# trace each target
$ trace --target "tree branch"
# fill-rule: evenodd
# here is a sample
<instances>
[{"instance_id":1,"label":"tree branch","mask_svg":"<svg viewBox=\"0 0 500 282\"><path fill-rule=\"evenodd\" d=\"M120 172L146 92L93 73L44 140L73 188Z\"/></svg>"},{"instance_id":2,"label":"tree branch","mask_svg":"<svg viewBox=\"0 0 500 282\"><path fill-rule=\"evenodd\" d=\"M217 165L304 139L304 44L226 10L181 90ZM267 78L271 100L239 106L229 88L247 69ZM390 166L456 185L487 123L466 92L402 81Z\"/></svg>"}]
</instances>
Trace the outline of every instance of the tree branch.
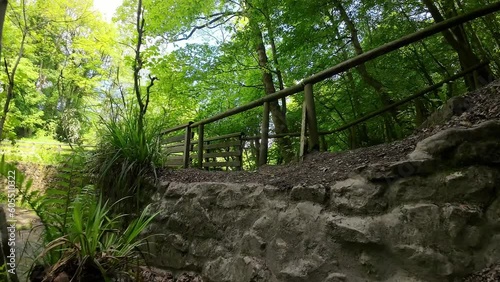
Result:
<instances>
[{"instance_id":1,"label":"tree branch","mask_svg":"<svg viewBox=\"0 0 500 282\"><path fill-rule=\"evenodd\" d=\"M224 14L222 15L217 17L201 25L194 26L191 30L188 35L184 35L183 37L173 40L173 42L177 42L187 40L191 38L197 30L200 30L205 28L212 29L216 28L226 23L236 16L238 16L238 14L230 14L230 16L226 19L223 18L227 16L228 15ZM224 19L224 20L212 26L211 25L221 20L223 19Z\"/></svg>"},{"instance_id":2,"label":"tree branch","mask_svg":"<svg viewBox=\"0 0 500 282\"><path fill-rule=\"evenodd\" d=\"M151 89L154 85L154 83L156 80L160 80L157 77L149 75L150 82L146 89L146 100L145 105L144 112L146 112L149 104L150 99Z\"/></svg>"}]
</instances>

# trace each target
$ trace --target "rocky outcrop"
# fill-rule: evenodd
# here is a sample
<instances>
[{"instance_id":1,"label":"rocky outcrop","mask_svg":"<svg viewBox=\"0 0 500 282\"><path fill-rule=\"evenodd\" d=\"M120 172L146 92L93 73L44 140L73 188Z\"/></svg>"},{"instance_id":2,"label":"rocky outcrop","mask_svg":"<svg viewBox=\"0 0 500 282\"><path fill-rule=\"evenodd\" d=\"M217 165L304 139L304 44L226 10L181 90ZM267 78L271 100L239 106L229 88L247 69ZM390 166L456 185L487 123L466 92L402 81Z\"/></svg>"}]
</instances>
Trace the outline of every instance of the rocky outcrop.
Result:
<instances>
[{"instance_id":1,"label":"rocky outcrop","mask_svg":"<svg viewBox=\"0 0 500 282\"><path fill-rule=\"evenodd\" d=\"M429 127L443 124L449 120L454 116L459 116L463 113L470 109L473 105L471 101L470 97L457 96L451 98L439 109L430 115L426 120L419 128L427 128Z\"/></svg>"},{"instance_id":2,"label":"rocky outcrop","mask_svg":"<svg viewBox=\"0 0 500 282\"><path fill-rule=\"evenodd\" d=\"M391 165L376 165L360 168L349 178L329 185L295 186L290 191L262 184L199 183L188 184L164 182L159 184L152 198L154 209L160 212L149 229L148 234L161 234L153 238L150 263L157 267L177 271L191 271L199 273L208 281L225 282L276 281L290 282L339 281L454 281L500 260L500 121L490 121L473 128L446 130L421 142L408 159Z\"/></svg>"}]
</instances>

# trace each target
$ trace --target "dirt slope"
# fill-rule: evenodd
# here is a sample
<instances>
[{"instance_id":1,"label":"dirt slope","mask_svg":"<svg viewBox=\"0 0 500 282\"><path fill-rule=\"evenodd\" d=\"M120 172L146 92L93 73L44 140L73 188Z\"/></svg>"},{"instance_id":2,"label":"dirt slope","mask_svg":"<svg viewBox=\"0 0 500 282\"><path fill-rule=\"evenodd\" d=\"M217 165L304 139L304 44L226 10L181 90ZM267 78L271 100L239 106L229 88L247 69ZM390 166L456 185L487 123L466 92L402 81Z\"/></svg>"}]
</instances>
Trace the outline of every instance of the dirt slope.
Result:
<instances>
[{"instance_id":1,"label":"dirt slope","mask_svg":"<svg viewBox=\"0 0 500 282\"><path fill-rule=\"evenodd\" d=\"M188 183L195 182L223 182L242 183L246 182L268 184L282 188L289 189L299 184L325 184L344 179L359 168L372 164L379 163L384 164L406 159L407 154L412 152L418 142L444 129L457 126L470 127L483 121L500 118L500 79L481 89L470 93L465 96L471 107L459 116L454 116L443 124L419 130L405 139L391 143L348 151L335 153L328 152L312 153L301 163L294 163L284 166L265 166L253 172L242 171L238 172L209 172L196 169L170 170L163 170L160 174L160 180Z\"/></svg>"}]
</instances>

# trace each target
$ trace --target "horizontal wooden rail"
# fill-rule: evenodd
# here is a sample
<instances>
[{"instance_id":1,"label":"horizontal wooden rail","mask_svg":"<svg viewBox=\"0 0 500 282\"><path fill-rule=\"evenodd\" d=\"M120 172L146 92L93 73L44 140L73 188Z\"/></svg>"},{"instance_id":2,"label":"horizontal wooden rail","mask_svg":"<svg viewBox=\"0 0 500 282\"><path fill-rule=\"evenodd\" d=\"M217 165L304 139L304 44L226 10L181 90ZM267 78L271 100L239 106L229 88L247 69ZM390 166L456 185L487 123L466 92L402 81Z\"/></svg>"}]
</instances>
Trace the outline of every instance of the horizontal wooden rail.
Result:
<instances>
[{"instance_id":1,"label":"horizontal wooden rail","mask_svg":"<svg viewBox=\"0 0 500 282\"><path fill-rule=\"evenodd\" d=\"M397 102L387 106L383 108L370 113L358 119L341 126L335 129L328 131L320 131L318 135L326 135L342 131L386 112L409 102L441 87L445 84L458 79L490 63L489 61L485 61L475 66L465 70L445 79L414 94ZM299 137L301 136L300 132L292 132L294 133L289 133L269 135L269 138ZM260 136L243 137L242 140L259 140Z\"/></svg>"},{"instance_id":2,"label":"horizontal wooden rail","mask_svg":"<svg viewBox=\"0 0 500 282\"><path fill-rule=\"evenodd\" d=\"M161 132L160 135L163 135L180 130L190 126L191 124L192 126L192 122L191 122L184 124L174 127L167 129Z\"/></svg>"},{"instance_id":3,"label":"horizontal wooden rail","mask_svg":"<svg viewBox=\"0 0 500 282\"><path fill-rule=\"evenodd\" d=\"M388 43L357 56L338 64L337 65L306 78L299 84L265 96L247 104L239 107L234 108L206 119L191 124L192 128L219 120L260 106L267 102L275 101L300 92L304 90L305 85L310 84L314 84L328 78L360 65L374 59L408 45L421 40L455 26L498 11L500 8L500 2L496 2L473 11L432 25L428 27L406 36Z\"/></svg>"},{"instance_id":4,"label":"horizontal wooden rail","mask_svg":"<svg viewBox=\"0 0 500 282\"><path fill-rule=\"evenodd\" d=\"M165 164L168 167L179 167L184 165L184 158L183 156L179 156L177 157L173 157L168 159Z\"/></svg>"},{"instance_id":5,"label":"horizontal wooden rail","mask_svg":"<svg viewBox=\"0 0 500 282\"><path fill-rule=\"evenodd\" d=\"M239 161L230 161L226 162L207 162L203 163L203 167L237 167L241 165L241 162Z\"/></svg>"},{"instance_id":6,"label":"horizontal wooden rail","mask_svg":"<svg viewBox=\"0 0 500 282\"><path fill-rule=\"evenodd\" d=\"M162 143L169 144L167 143L179 142L183 141L185 137L185 135L183 134L181 135L173 136L165 139Z\"/></svg>"},{"instance_id":7,"label":"horizontal wooden rail","mask_svg":"<svg viewBox=\"0 0 500 282\"><path fill-rule=\"evenodd\" d=\"M209 158L226 157L237 157L241 156L242 153L241 150L237 150L239 151L223 152L207 153L203 154L203 157L205 158Z\"/></svg>"},{"instance_id":8,"label":"horizontal wooden rail","mask_svg":"<svg viewBox=\"0 0 500 282\"><path fill-rule=\"evenodd\" d=\"M230 134L224 135L208 138L203 140L206 142L217 141L217 140L233 138L239 137L243 135L243 133L234 133Z\"/></svg>"},{"instance_id":9,"label":"horizontal wooden rail","mask_svg":"<svg viewBox=\"0 0 500 282\"><path fill-rule=\"evenodd\" d=\"M169 154L182 153L184 152L185 146L183 143L182 145L178 145L166 148L166 152Z\"/></svg>"},{"instance_id":10,"label":"horizontal wooden rail","mask_svg":"<svg viewBox=\"0 0 500 282\"><path fill-rule=\"evenodd\" d=\"M333 130L328 131L324 131L319 134L323 135L331 134L333 133L342 131L365 121L388 111L409 102L443 86L446 83L453 81L466 75L488 64L490 62L486 61L479 64L471 68L465 70L450 77L439 82L420 91L415 94L381 109L368 114L358 119Z\"/></svg>"},{"instance_id":11,"label":"horizontal wooden rail","mask_svg":"<svg viewBox=\"0 0 500 282\"><path fill-rule=\"evenodd\" d=\"M242 143L238 140L234 141L224 141L226 142L215 143L204 145L204 148L209 150L212 149L218 149L230 147L240 146L241 144Z\"/></svg>"}]
</instances>

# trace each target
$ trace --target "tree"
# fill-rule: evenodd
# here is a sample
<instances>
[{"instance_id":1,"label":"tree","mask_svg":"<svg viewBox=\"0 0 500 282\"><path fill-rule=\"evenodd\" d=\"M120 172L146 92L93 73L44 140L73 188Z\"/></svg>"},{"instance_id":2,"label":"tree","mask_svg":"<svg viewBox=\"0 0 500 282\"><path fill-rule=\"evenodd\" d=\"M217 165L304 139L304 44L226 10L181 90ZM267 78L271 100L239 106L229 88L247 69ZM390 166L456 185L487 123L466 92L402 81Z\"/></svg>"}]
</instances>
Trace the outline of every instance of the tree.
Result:
<instances>
[{"instance_id":1,"label":"tree","mask_svg":"<svg viewBox=\"0 0 500 282\"><path fill-rule=\"evenodd\" d=\"M2 46L3 30L5 19L6 11L7 13L8 0L0 0L0 57L1 59L2 50Z\"/></svg>"},{"instance_id":2,"label":"tree","mask_svg":"<svg viewBox=\"0 0 500 282\"><path fill-rule=\"evenodd\" d=\"M262 73L262 82L264 86L265 94L268 95L276 92L276 90L265 46L261 28L257 20L258 19L255 8L253 8L252 4L247 1L246 5L247 9L245 13L248 19L248 23L258 60L258 64ZM289 133L286 117L285 107L280 108L277 100L269 103L269 104L275 132L278 134ZM278 140L278 144L280 145L280 150L281 156L285 162L291 161L293 154L290 145L289 139L283 138Z\"/></svg>"},{"instance_id":3,"label":"tree","mask_svg":"<svg viewBox=\"0 0 500 282\"><path fill-rule=\"evenodd\" d=\"M95 105L99 104L99 93L102 85L107 85L103 78L112 65L112 57L118 57L115 53L117 48L112 45L115 40L114 28L90 11L91 1L56 0L58 1L39 0L19 3L15 1L8 4L12 7L9 11L4 31L6 37L3 46L9 72L0 74L0 79L5 82L2 104L8 106L8 115L4 115L3 137L31 137L38 133L56 137L58 140L74 143L82 142L83 135L90 130L93 117L98 110ZM21 42L24 42L23 52L16 69L15 64ZM15 85L11 87L12 95L8 95L8 86L13 80ZM25 9L20 9L23 4ZM27 32L27 37L22 35Z\"/></svg>"},{"instance_id":4,"label":"tree","mask_svg":"<svg viewBox=\"0 0 500 282\"><path fill-rule=\"evenodd\" d=\"M133 87L136 99L139 109L138 126L139 134L144 135L144 120L150 101L151 89L154 85L154 83L157 79L156 77L149 75L149 84L146 88L145 94L144 95L140 85L141 80L140 73L144 66L143 56L141 52L141 49L145 35L145 27L144 8L142 4L142 0L138 0L137 6L136 19L136 27L137 35L135 53L135 57L133 65L134 83L134 87Z\"/></svg>"},{"instance_id":5,"label":"tree","mask_svg":"<svg viewBox=\"0 0 500 282\"><path fill-rule=\"evenodd\" d=\"M480 60L472 49L470 42L464 29L464 25L459 25L459 26L443 32L443 36L456 52L463 70L474 66L480 63ZM440 22L445 20L445 18L434 3L432 0L422 0L436 22ZM478 82L482 85L488 82L493 75L492 74L488 67L484 67L478 70L478 73L481 79ZM445 0L443 6L448 15L453 16L457 14L454 8L454 0ZM476 86L473 75L471 74L466 76L466 83L469 90L474 90Z\"/></svg>"},{"instance_id":6,"label":"tree","mask_svg":"<svg viewBox=\"0 0 500 282\"><path fill-rule=\"evenodd\" d=\"M14 88L16 85L16 75L20 62L24 55L24 50L26 41L28 34L28 27L26 11L26 5L24 0L21 0L21 13L15 15L17 25L21 31L21 41L19 45L19 50L15 59L10 67L6 59L4 59L5 75L6 73L7 79L6 96L3 108L2 116L0 118L0 140L3 140L2 135L4 128L5 122L11 106L11 102L14 97Z\"/></svg>"},{"instance_id":7,"label":"tree","mask_svg":"<svg viewBox=\"0 0 500 282\"><path fill-rule=\"evenodd\" d=\"M393 101L389 95L386 87L379 80L374 77L369 73L365 64L362 64L357 67L357 70L361 76L364 82L374 89L378 95L380 99L382 106L387 106L393 103ZM364 52L358 37L358 31L355 26L354 22L351 19L344 8L343 4L340 0L336 0L334 3L335 7L340 14L341 19L345 23L350 34L351 42L354 48L356 55L360 55L364 53ZM385 115L384 120L387 140L393 140L397 138L397 132L394 127L394 123L391 121L391 117L397 123L399 122L397 116L397 111L393 110L395 111L391 111L391 116Z\"/></svg>"}]
</instances>

